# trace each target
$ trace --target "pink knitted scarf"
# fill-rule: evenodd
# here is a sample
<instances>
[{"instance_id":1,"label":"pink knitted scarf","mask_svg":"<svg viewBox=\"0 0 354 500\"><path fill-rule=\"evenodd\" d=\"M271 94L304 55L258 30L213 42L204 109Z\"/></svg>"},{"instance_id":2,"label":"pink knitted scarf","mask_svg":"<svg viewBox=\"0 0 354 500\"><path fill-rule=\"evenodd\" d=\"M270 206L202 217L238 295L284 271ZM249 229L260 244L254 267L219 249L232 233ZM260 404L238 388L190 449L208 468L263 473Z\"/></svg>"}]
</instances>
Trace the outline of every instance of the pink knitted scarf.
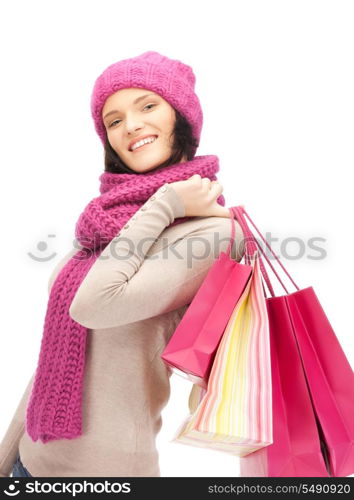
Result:
<instances>
[{"instance_id":1,"label":"pink knitted scarf","mask_svg":"<svg viewBox=\"0 0 354 500\"><path fill-rule=\"evenodd\" d=\"M75 235L82 247L63 267L53 283L49 296L38 363L26 415L26 431L33 441L40 439L43 443L63 438L72 439L82 435L82 395L87 329L73 320L69 314L69 308L77 290L89 270L105 247L116 237L122 227L158 188L164 184L188 179L192 174L199 174L212 180L217 180L215 173L219 171L219 161L216 155L195 156L192 160L168 166L160 170L137 174L116 174L105 172L99 176L101 195L91 200L80 216L76 224ZM171 225L186 221L189 217L177 218ZM225 206L224 197L220 195L217 201L220 205Z\"/></svg>"}]
</instances>

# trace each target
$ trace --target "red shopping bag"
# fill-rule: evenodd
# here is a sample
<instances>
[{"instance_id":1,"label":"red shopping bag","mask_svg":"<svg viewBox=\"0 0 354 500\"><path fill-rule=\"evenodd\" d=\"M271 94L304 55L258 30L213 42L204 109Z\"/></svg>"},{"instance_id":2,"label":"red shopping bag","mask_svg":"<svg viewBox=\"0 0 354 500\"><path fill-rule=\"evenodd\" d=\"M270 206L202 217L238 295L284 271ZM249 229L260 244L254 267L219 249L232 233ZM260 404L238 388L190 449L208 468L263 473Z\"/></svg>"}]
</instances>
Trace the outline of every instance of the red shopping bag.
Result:
<instances>
[{"instance_id":1,"label":"red shopping bag","mask_svg":"<svg viewBox=\"0 0 354 500\"><path fill-rule=\"evenodd\" d=\"M328 456L330 475L336 477L345 477L354 473L354 379L351 367L316 295L312 287L310 287L287 296L287 305L294 324L296 338L316 415L320 424L323 450Z\"/></svg>"},{"instance_id":2,"label":"red shopping bag","mask_svg":"<svg viewBox=\"0 0 354 500\"><path fill-rule=\"evenodd\" d=\"M165 348L161 356L165 363L171 367L174 372L205 388L215 353L230 316L252 273L252 266L241 264L229 256L235 238L235 221L233 212L230 208L230 219L232 227L230 242L226 252L221 252L213 264Z\"/></svg>"},{"instance_id":3,"label":"red shopping bag","mask_svg":"<svg viewBox=\"0 0 354 500\"><path fill-rule=\"evenodd\" d=\"M347 476L354 473L354 381L353 372L347 359L312 287L300 290L243 208L234 206L235 215L248 239L254 239L286 292L286 295L275 297L272 288L268 286L272 296L266 299L268 315L271 346L273 397L273 445L240 458L240 476ZM297 292L289 293L248 227L244 214L245 214L297 289ZM268 285L269 278L265 277Z\"/></svg>"},{"instance_id":4,"label":"red shopping bag","mask_svg":"<svg viewBox=\"0 0 354 500\"><path fill-rule=\"evenodd\" d=\"M273 444L240 458L240 477L328 477L325 459L322 453L320 438L318 432L317 423L309 395L305 377L295 339L293 335L283 334L284 330L280 328L277 320L282 321L279 312L274 319L273 311L268 307L270 334L272 377L272 392L273 402L272 406L273 422ZM286 308L284 311L286 320Z\"/></svg>"}]
</instances>

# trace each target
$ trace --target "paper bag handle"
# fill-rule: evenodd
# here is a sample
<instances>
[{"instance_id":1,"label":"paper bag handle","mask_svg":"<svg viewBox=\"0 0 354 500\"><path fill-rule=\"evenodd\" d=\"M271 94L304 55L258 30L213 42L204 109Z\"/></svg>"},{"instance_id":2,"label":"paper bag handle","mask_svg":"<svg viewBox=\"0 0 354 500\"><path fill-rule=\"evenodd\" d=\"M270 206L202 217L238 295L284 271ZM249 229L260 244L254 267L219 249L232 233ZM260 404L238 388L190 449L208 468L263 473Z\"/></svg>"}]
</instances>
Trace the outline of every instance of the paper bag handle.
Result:
<instances>
[{"instance_id":1,"label":"paper bag handle","mask_svg":"<svg viewBox=\"0 0 354 500\"><path fill-rule=\"evenodd\" d=\"M245 234L246 240L245 252L248 259L249 259L250 251L248 248L247 243L250 242L250 247L254 249L253 245L256 244L263 255L287 294L289 293L285 286L281 280L278 274L269 260L258 241L253 234L250 229L245 218L245 214L277 261L289 278L298 291L299 288L293 279L283 265L268 243L263 236L246 211L243 205L239 206L231 207L239 223ZM264 266L262 261L260 261L262 273L272 296L274 297L274 292L271 286L268 275L265 271Z\"/></svg>"}]
</instances>

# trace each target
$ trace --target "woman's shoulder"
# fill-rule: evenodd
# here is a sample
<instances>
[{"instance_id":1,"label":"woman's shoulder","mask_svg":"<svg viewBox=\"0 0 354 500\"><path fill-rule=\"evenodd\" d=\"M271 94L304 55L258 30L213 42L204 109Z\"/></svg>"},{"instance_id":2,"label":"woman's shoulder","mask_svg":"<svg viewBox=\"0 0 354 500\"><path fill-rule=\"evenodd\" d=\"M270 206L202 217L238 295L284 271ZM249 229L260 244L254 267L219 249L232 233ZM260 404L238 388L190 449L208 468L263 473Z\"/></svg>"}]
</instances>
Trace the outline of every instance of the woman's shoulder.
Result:
<instances>
[{"instance_id":1,"label":"woman's shoulder","mask_svg":"<svg viewBox=\"0 0 354 500\"><path fill-rule=\"evenodd\" d=\"M237 220L228 217L212 216L195 216L180 224L167 228L161 236L165 236L174 240L179 240L183 238L203 238L204 234L210 241L210 236L212 236L215 243L220 242L230 241L232 230L232 223L235 227L235 245L233 245L232 250L231 257L236 260L240 261L244 252L244 235L241 227Z\"/></svg>"}]
</instances>

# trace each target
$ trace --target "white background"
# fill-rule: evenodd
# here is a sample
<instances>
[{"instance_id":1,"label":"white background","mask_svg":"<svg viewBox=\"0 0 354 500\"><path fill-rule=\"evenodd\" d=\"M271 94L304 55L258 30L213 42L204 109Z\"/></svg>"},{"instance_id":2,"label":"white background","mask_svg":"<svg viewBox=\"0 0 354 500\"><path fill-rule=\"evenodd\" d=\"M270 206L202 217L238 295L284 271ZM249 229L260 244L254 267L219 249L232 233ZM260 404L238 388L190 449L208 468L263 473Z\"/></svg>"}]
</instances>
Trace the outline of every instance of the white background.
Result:
<instances>
[{"instance_id":1,"label":"white background","mask_svg":"<svg viewBox=\"0 0 354 500\"><path fill-rule=\"evenodd\" d=\"M354 4L349 1L182 1L175 2L155 1L15 1L1 2L1 104L1 319L0 377L1 384L0 437L4 434L37 362L48 296L47 283L54 266L72 246L76 220L89 200L99 195L99 176L103 170L103 148L94 130L89 103L94 80L111 63L152 49L193 66L197 79L196 90L204 111L202 138L197 154L217 154L220 161L219 181L223 184L227 207L243 203L260 229L279 239L272 246L300 288L313 286L351 364L354 369L353 326L353 181L354 83L353 60L354 38ZM222 453L199 449L169 442L187 411L190 383L173 374L171 398L163 413L163 428L158 436L161 476L238 476L238 459ZM302 256L298 257L299 243L286 244L287 256L279 247L286 238L299 238L304 246ZM316 244L324 249L324 258L316 259L320 254L309 246L309 238L324 238ZM29 257L29 251L40 257L57 254L43 264Z\"/></svg>"}]
</instances>

